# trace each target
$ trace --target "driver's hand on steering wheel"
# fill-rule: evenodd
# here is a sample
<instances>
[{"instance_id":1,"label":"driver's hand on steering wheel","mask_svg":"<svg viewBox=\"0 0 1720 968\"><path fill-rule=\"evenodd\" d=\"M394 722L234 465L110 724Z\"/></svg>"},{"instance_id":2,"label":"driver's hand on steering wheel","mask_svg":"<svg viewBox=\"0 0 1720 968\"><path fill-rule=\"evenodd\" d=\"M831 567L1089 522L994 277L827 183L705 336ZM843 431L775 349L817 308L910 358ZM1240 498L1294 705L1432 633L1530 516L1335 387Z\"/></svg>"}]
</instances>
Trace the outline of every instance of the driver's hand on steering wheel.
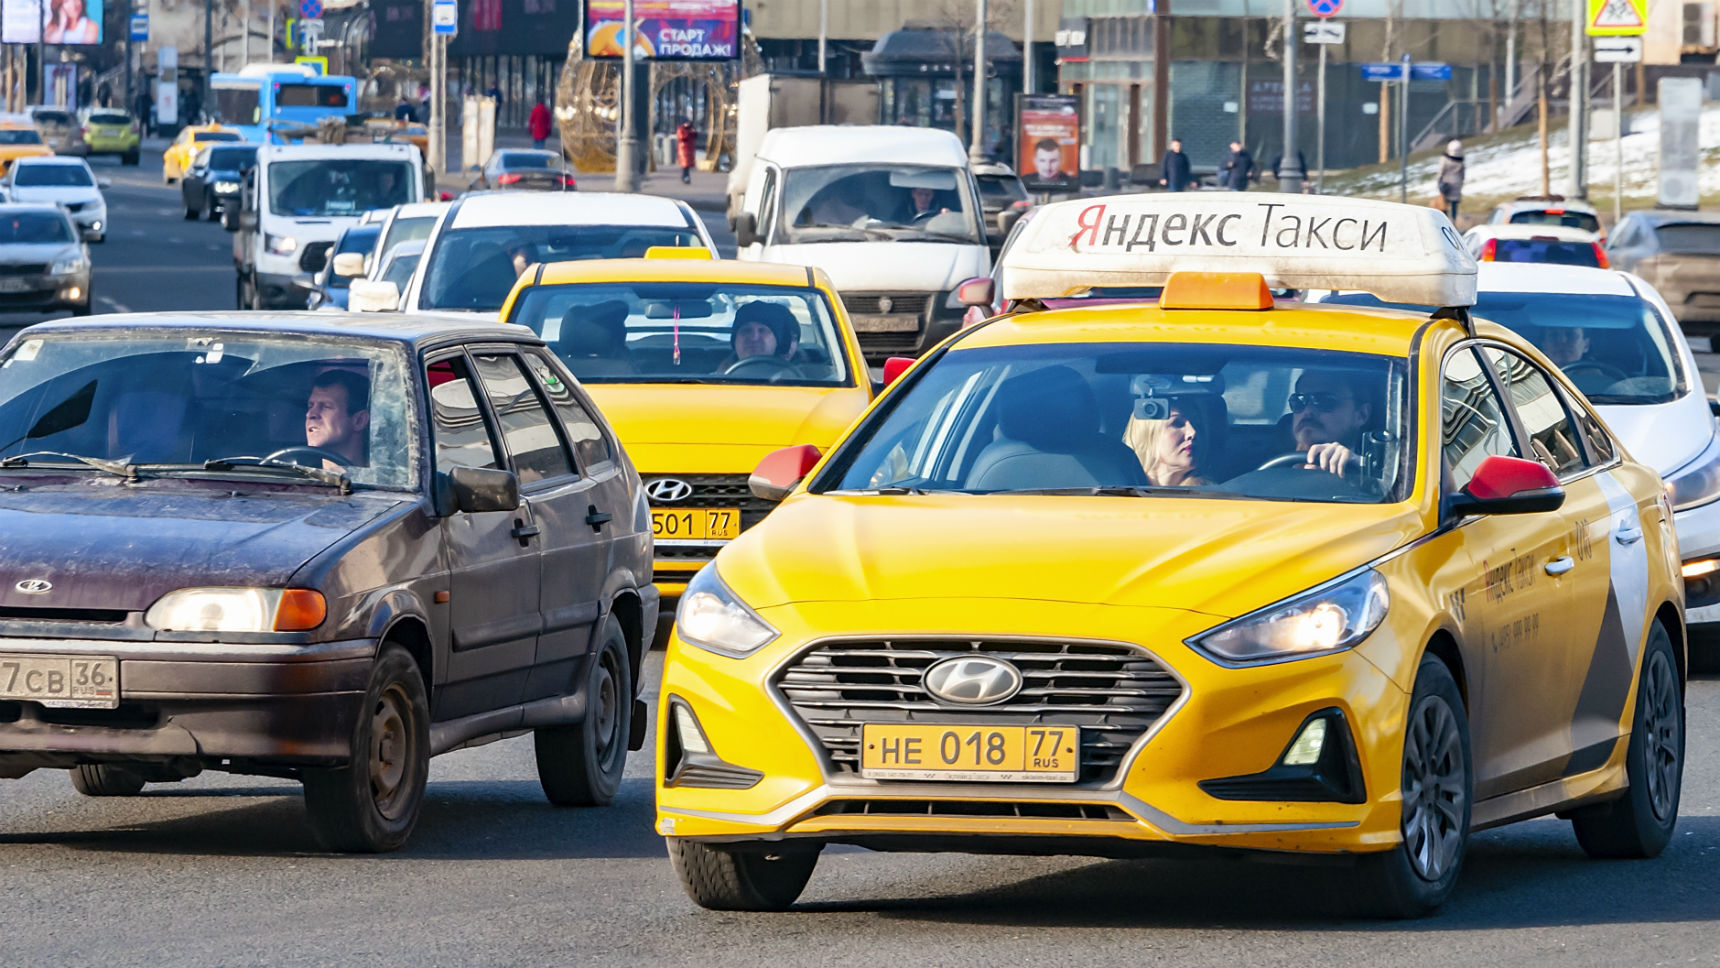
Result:
<instances>
[{"instance_id":1,"label":"driver's hand on steering wheel","mask_svg":"<svg viewBox=\"0 0 1720 968\"><path fill-rule=\"evenodd\" d=\"M1353 456L1353 452L1344 445L1334 442L1312 444L1307 451L1307 466L1318 469L1342 478L1345 465Z\"/></svg>"}]
</instances>

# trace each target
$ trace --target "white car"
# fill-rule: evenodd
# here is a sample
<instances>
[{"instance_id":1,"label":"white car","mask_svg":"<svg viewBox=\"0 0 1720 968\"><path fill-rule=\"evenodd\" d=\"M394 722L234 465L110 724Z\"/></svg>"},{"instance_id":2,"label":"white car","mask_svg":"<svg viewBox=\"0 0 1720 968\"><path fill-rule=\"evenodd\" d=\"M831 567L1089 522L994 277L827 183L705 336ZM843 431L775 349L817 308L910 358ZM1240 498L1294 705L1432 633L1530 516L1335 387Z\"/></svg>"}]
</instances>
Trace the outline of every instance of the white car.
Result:
<instances>
[{"instance_id":1,"label":"white car","mask_svg":"<svg viewBox=\"0 0 1720 968\"><path fill-rule=\"evenodd\" d=\"M1667 305L1654 288L1633 274L1615 270L1543 264L1483 262L1478 265L1478 299L1472 314L1517 330L1560 367L1622 441L1632 457L1655 468L1663 476L1674 516L1686 584L1688 625L1715 628L1720 621L1720 436L1691 349ZM1378 305L1370 295L1347 293L1310 293L1310 300Z\"/></svg>"},{"instance_id":2,"label":"white car","mask_svg":"<svg viewBox=\"0 0 1720 968\"><path fill-rule=\"evenodd\" d=\"M1609 262L1600 236L1593 231L1567 226L1501 223L1476 225L1463 235L1462 242L1469 253L1479 262L1502 262L1541 263L1609 268Z\"/></svg>"},{"instance_id":3,"label":"white car","mask_svg":"<svg viewBox=\"0 0 1720 968\"><path fill-rule=\"evenodd\" d=\"M1604 243L1606 232L1594 207L1581 199L1566 199L1557 195L1541 197L1525 196L1497 205L1488 217L1486 225L1508 224L1574 227L1597 234Z\"/></svg>"},{"instance_id":4,"label":"white car","mask_svg":"<svg viewBox=\"0 0 1720 968\"><path fill-rule=\"evenodd\" d=\"M381 217L382 229L374 247L366 256L366 278L382 279L380 272L382 261L396 246L404 242L427 239L439 218L450 208L452 202L436 201L407 203L390 209Z\"/></svg>"},{"instance_id":5,"label":"white car","mask_svg":"<svg viewBox=\"0 0 1720 968\"><path fill-rule=\"evenodd\" d=\"M101 190L110 184L104 179L97 179L84 159L75 156L20 157L13 163L0 184L8 200L21 203L59 204L68 211L86 241L104 242L109 226L105 199Z\"/></svg>"}]
</instances>

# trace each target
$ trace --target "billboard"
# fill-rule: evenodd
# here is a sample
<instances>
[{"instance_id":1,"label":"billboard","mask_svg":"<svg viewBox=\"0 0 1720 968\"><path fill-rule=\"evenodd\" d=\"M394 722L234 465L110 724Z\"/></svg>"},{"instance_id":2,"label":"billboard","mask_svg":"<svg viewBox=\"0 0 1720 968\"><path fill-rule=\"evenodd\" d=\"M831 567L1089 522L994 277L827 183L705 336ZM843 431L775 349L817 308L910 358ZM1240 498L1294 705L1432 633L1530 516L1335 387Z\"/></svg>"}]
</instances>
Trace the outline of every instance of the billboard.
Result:
<instances>
[{"instance_id":1,"label":"billboard","mask_svg":"<svg viewBox=\"0 0 1720 968\"><path fill-rule=\"evenodd\" d=\"M703 61L738 58L741 21L740 0L634 0L635 30L635 56L648 59ZM624 0L586 0L585 33L587 57L620 59L623 55L621 40L624 12Z\"/></svg>"},{"instance_id":2,"label":"billboard","mask_svg":"<svg viewBox=\"0 0 1720 968\"><path fill-rule=\"evenodd\" d=\"M96 45L102 42L103 0L47 0L45 36L43 30L42 0L4 0L0 10L0 42L31 44L44 41L48 44L73 45Z\"/></svg>"},{"instance_id":3,"label":"billboard","mask_svg":"<svg viewBox=\"0 0 1720 968\"><path fill-rule=\"evenodd\" d=\"M1080 147L1080 121L1077 97L1072 95L1044 94L1024 95L1017 95L1018 171L1028 191L1045 192L1072 190L1078 186Z\"/></svg>"}]
</instances>

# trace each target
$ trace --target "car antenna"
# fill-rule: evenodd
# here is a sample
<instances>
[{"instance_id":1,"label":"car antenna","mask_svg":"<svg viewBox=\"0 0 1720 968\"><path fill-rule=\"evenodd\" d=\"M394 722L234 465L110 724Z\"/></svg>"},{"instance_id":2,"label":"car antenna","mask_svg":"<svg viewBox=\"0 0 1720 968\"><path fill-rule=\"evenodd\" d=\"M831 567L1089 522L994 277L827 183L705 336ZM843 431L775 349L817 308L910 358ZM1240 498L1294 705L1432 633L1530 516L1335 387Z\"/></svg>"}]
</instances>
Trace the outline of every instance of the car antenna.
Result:
<instances>
[{"instance_id":1,"label":"car antenna","mask_svg":"<svg viewBox=\"0 0 1720 968\"><path fill-rule=\"evenodd\" d=\"M1430 318L1435 319L1449 319L1459 322L1471 338L1477 337L1474 321L1467 307L1459 306L1449 306L1440 308L1433 313Z\"/></svg>"}]
</instances>

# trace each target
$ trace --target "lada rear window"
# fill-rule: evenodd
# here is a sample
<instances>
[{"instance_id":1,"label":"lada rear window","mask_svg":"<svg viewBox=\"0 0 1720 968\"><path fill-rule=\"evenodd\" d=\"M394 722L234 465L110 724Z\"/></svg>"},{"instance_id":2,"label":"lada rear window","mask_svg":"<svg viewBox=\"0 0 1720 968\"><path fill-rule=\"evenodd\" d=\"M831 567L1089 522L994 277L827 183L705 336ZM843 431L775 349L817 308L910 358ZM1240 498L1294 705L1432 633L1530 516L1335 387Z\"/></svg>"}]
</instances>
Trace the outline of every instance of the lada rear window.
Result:
<instances>
[{"instance_id":1,"label":"lada rear window","mask_svg":"<svg viewBox=\"0 0 1720 968\"><path fill-rule=\"evenodd\" d=\"M171 330L122 334L45 334L20 341L0 366L0 459L26 454L32 467L85 457L195 474L208 462L232 458L262 458L318 442L357 454L345 468L355 485L405 490L417 487L415 421L403 351L392 345L294 335ZM312 428L312 402L331 406L334 432Z\"/></svg>"},{"instance_id":2,"label":"lada rear window","mask_svg":"<svg viewBox=\"0 0 1720 968\"><path fill-rule=\"evenodd\" d=\"M926 492L1128 495L1364 503L1402 500L1413 483L1405 363L1388 357L1304 349L1203 344L1106 343L1030 345L953 350L896 392L854 433L812 487L814 491L909 493ZM1347 456L1342 476L1306 467L1310 450L1331 451L1336 446Z\"/></svg>"}]
</instances>

